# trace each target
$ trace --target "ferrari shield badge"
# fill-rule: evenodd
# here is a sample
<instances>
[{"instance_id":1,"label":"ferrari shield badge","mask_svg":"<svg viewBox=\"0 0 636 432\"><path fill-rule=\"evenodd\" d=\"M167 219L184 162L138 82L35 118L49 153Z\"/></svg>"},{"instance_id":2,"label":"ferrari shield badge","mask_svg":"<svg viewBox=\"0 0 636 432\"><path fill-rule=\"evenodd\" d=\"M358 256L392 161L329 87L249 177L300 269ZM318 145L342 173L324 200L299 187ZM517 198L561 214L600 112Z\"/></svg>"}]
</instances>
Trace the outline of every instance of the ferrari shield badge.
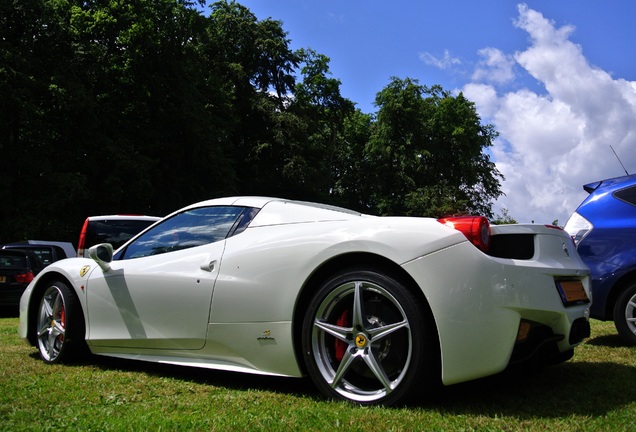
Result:
<instances>
[{"instance_id":1,"label":"ferrari shield badge","mask_svg":"<svg viewBox=\"0 0 636 432\"><path fill-rule=\"evenodd\" d=\"M80 275L80 277L84 277L90 269L90 266L88 265L86 265L81 268L79 273Z\"/></svg>"}]
</instances>

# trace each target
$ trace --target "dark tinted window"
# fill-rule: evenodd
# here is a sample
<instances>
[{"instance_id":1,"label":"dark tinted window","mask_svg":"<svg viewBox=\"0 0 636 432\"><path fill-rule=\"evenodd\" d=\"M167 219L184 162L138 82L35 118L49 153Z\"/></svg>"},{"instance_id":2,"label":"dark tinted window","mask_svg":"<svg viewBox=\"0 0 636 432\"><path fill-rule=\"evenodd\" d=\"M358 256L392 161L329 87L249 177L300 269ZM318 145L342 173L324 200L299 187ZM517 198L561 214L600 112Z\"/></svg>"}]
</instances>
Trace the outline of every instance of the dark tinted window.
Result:
<instances>
[{"instance_id":1,"label":"dark tinted window","mask_svg":"<svg viewBox=\"0 0 636 432\"><path fill-rule=\"evenodd\" d=\"M45 266L50 264L55 260L53 254L53 250L50 248L31 248L35 255L39 258L43 265L45 265Z\"/></svg>"},{"instance_id":2,"label":"dark tinted window","mask_svg":"<svg viewBox=\"0 0 636 432\"><path fill-rule=\"evenodd\" d=\"M218 241L227 237L230 232L239 221L241 216L247 209L240 207L205 207L188 210L178 214L164 221L147 232L128 245L121 255L121 259L127 259L153 255L194 247Z\"/></svg>"},{"instance_id":3,"label":"dark tinted window","mask_svg":"<svg viewBox=\"0 0 636 432\"><path fill-rule=\"evenodd\" d=\"M25 254L9 253L0 253L0 268L5 269L24 269L29 268L26 255Z\"/></svg>"},{"instance_id":4,"label":"dark tinted window","mask_svg":"<svg viewBox=\"0 0 636 432\"><path fill-rule=\"evenodd\" d=\"M126 220L113 219L109 220L91 220L88 225L86 236L85 245L86 250L91 246L102 243L110 243L114 249L118 248L135 235L153 223L155 221L139 220Z\"/></svg>"},{"instance_id":5,"label":"dark tinted window","mask_svg":"<svg viewBox=\"0 0 636 432\"><path fill-rule=\"evenodd\" d=\"M625 202L632 205L636 206L636 186L633 186L617 191L613 194L616 198Z\"/></svg>"},{"instance_id":6,"label":"dark tinted window","mask_svg":"<svg viewBox=\"0 0 636 432\"><path fill-rule=\"evenodd\" d=\"M43 246L28 244L19 244L11 245L12 244L3 246L3 248L7 250L16 249L26 250L31 252L35 254L42 264L42 265L46 266L52 263L52 262L66 258L66 255L63 249L57 246Z\"/></svg>"}]
</instances>

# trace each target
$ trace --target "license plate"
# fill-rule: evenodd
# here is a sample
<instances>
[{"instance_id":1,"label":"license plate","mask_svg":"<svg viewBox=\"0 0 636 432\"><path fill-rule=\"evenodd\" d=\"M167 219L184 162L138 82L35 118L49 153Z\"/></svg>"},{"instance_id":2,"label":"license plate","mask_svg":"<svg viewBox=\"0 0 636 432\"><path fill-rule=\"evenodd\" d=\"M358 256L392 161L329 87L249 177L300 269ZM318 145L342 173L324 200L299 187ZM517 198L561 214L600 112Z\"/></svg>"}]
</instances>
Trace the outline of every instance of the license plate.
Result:
<instances>
[{"instance_id":1,"label":"license plate","mask_svg":"<svg viewBox=\"0 0 636 432\"><path fill-rule=\"evenodd\" d=\"M575 280L573 281L556 281L557 289L561 297L562 301L564 305L569 305L585 303L589 303L589 299L586 294L582 283L580 280Z\"/></svg>"}]
</instances>

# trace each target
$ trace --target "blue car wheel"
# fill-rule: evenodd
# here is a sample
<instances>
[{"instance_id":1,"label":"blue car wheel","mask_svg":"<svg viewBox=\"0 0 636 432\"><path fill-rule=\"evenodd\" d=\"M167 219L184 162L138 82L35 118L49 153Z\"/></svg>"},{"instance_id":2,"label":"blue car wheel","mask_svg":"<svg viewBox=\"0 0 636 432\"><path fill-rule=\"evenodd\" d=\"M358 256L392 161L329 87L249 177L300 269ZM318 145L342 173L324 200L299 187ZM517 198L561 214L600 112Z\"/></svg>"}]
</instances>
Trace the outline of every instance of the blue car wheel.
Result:
<instances>
[{"instance_id":1,"label":"blue car wheel","mask_svg":"<svg viewBox=\"0 0 636 432\"><path fill-rule=\"evenodd\" d=\"M614 320L616 328L620 335L627 341L636 346L636 283L633 283L619 295L614 308Z\"/></svg>"}]
</instances>

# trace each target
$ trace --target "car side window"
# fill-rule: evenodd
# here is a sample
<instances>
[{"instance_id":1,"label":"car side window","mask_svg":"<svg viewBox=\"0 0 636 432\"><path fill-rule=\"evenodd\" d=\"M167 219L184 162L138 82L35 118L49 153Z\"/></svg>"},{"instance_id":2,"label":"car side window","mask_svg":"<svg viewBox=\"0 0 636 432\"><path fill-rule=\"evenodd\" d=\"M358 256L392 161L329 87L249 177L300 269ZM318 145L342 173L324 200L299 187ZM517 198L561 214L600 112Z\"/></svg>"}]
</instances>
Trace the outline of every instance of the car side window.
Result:
<instances>
[{"instance_id":1,"label":"car side window","mask_svg":"<svg viewBox=\"0 0 636 432\"><path fill-rule=\"evenodd\" d=\"M131 242L117 259L130 259L160 254L207 244L225 239L239 221L246 209L242 207L228 206L215 206L191 209L184 211L165 220Z\"/></svg>"},{"instance_id":2,"label":"car side window","mask_svg":"<svg viewBox=\"0 0 636 432\"><path fill-rule=\"evenodd\" d=\"M616 198L625 202L633 206L636 206L636 186L631 186L615 192L613 194Z\"/></svg>"}]
</instances>

